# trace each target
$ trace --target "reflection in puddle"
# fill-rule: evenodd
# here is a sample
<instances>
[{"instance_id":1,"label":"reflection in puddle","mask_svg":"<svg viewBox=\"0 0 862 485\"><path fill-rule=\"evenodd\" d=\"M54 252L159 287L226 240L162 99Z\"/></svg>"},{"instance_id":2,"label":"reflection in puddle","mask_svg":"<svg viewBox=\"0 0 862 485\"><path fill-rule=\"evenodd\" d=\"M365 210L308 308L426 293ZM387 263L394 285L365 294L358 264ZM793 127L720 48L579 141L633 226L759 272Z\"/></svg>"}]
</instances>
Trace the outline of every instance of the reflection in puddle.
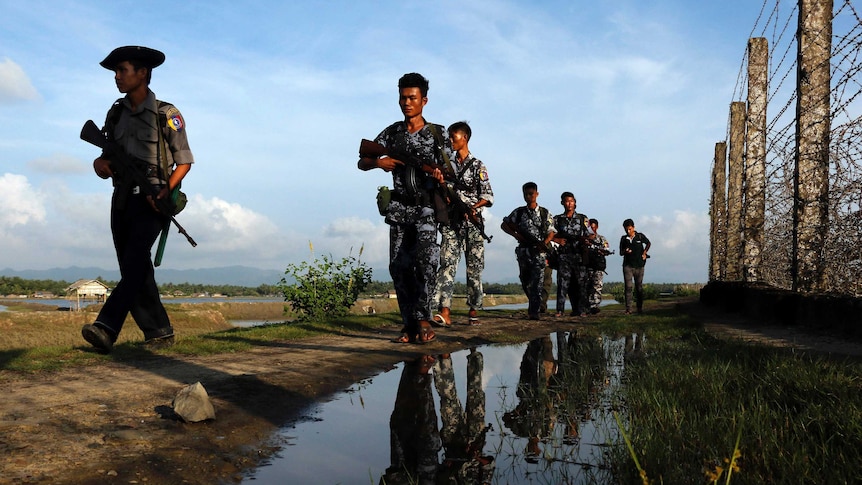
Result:
<instances>
[{"instance_id":1,"label":"reflection in puddle","mask_svg":"<svg viewBox=\"0 0 862 485\"><path fill-rule=\"evenodd\" d=\"M281 430L278 435L284 445L280 453L248 476L244 483L368 483L375 484L438 483L503 484L532 483L606 483L612 479L602 464L605 446L617 440L616 424L610 412L610 395L619 386L625 357L643 351L643 335L597 338L568 333L557 333L516 346L488 346L449 354L424 356L353 386L350 391L319 407L314 420Z\"/></svg>"}]
</instances>

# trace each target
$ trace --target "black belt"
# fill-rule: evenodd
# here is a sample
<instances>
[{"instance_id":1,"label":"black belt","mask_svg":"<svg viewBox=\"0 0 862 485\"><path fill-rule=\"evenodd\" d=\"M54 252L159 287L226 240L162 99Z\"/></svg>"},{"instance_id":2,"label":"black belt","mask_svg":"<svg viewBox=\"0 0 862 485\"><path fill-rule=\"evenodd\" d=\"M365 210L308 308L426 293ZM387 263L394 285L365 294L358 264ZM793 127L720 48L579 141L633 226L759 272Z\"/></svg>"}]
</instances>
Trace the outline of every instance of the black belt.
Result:
<instances>
[{"instance_id":1,"label":"black belt","mask_svg":"<svg viewBox=\"0 0 862 485\"><path fill-rule=\"evenodd\" d=\"M411 196L401 192L397 192L393 191L391 194L391 200L396 201L404 205L412 206L427 205L427 203L423 203L425 199L420 192Z\"/></svg>"},{"instance_id":2,"label":"black belt","mask_svg":"<svg viewBox=\"0 0 862 485\"><path fill-rule=\"evenodd\" d=\"M134 195L140 195L141 193L141 189L140 185L134 185L131 189L131 194ZM152 184L151 183L152 187L157 191L155 192L162 191L160 190L166 186L163 184ZM146 195L151 195L149 194L143 194Z\"/></svg>"}]
</instances>

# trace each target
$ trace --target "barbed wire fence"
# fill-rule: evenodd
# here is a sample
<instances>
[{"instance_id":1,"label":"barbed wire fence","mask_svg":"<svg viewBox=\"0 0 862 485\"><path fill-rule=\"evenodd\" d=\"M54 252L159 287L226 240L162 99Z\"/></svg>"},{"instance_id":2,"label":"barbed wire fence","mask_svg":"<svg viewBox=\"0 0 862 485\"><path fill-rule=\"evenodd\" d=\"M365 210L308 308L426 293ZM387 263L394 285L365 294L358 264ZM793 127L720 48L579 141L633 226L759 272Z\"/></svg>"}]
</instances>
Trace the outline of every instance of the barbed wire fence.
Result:
<instances>
[{"instance_id":1,"label":"barbed wire fence","mask_svg":"<svg viewBox=\"0 0 862 485\"><path fill-rule=\"evenodd\" d=\"M831 122L829 150L828 226L819 228L823 235L823 279L820 290L827 293L862 296L862 172L862 18L850 0L835 0L832 17L832 50L830 64L830 113L827 122ZM764 0L750 37L766 37L769 41L769 64L767 110L766 165L766 204L764 226L764 240L759 280L774 287L792 290L793 283L794 189L797 144L796 122L800 115L797 108L797 30L799 9L796 0ZM735 101L742 101L748 86L745 69L748 59L747 50L742 62L733 96Z\"/></svg>"}]
</instances>

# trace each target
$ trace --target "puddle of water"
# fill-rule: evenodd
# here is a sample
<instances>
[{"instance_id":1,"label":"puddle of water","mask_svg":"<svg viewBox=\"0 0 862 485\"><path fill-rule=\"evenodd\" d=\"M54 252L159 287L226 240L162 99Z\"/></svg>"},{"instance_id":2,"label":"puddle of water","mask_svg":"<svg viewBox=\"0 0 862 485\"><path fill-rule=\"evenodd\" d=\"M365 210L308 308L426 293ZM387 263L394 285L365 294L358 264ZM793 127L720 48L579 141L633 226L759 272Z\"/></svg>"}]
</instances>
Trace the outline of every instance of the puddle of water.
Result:
<instances>
[{"instance_id":1,"label":"puddle of water","mask_svg":"<svg viewBox=\"0 0 862 485\"><path fill-rule=\"evenodd\" d=\"M264 320L233 320L229 322L234 326L239 327L252 327L275 323L281 323L281 321L275 320L276 321ZM528 303L524 302L525 303L508 304L485 307L488 309L517 310L524 310L528 308ZM600 302L600 307L618 303L616 300L610 299Z\"/></svg>"},{"instance_id":2,"label":"puddle of water","mask_svg":"<svg viewBox=\"0 0 862 485\"><path fill-rule=\"evenodd\" d=\"M528 302L523 303L505 304L485 308L492 309L515 310L528 309ZM618 303L615 299L605 299L600 302L600 307ZM555 308L554 305L555 299L549 299L549 309L553 310ZM571 310L569 303L567 301L567 311Z\"/></svg>"},{"instance_id":3,"label":"puddle of water","mask_svg":"<svg viewBox=\"0 0 862 485\"><path fill-rule=\"evenodd\" d=\"M601 466L606 445L618 439L616 423L610 412L610 394L618 388L626 356L643 350L643 336L588 338L571 333L557 333L521 345L489 346L449 354L425 356L356 384L349 391L320 406L310 420L277 432L282 449L265 465L248 474L243 483L367 483L372 484L441 483L454 479L458 483L524 484L529 483L605 483L611 480L609 472Z\"/></svg>"}]
</instances>

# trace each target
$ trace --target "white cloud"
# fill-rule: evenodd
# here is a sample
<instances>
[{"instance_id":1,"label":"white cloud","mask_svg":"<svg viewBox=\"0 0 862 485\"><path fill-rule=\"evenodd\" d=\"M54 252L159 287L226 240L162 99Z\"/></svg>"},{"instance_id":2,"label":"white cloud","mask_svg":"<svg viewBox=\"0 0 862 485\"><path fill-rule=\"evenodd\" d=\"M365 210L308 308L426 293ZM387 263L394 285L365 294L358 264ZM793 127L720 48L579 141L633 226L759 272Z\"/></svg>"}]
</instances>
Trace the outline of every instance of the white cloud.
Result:
<instances>
[{"instance_id":1,"label":"white cloud","mask_svg":"<svg viewBox=\"0 0 862 485\"><path fill-rule=\"evenodd\" d=\"M197 240L207 241L207 245L217 250L228 251L246 249L252 249L263 252L274 244L278 233L276 225L266 217L238 204L228 202L217 197L206 199L202 195L196 194L191 196L185 211L178 217L201 232L200 236L193 234ZM191 233L191 228L186 229Z\"/></svg>"},{"instance_id":2,"label":"white cloud","mask_svg":"<svg viewBox=\"0 0 862 485\"><path fill-rule=\"evenodd\" d=\"M702 246L708 242L708 238L710 221L708 214L704 212L695 212L678 210L674 212L674 221L664 234L663 246L671 250L683 249L692 246Z\"/></svg>"},{"instance_id":3,"label":"white cloud","mask_svg":"<svg viewBox=\"0 0 862 485\"><path fill-rule=\"evenodd\" d=\"M382 222L375 223L367 219L356 217L348 217L334 220L324 228L323 233L324 239L314 245L327 253L331 253L337 257L347 256L348 252L357 255L360 248L362 249L362 260L373 266L384 267L388 265L389 236L389 226ZM376 274L376 278L381 279L386 277Z\"/></svg>"},{"instance_id":4,"label":"white cloud","mask_svg":"<svg viewBox=\"0 0 862 485\"><path fill-rule=\"evenodd\" d=\"M373 233L376 227L371 221L357 217L349 217L345 218L340 218L333 221L324 228L324 236L331 237L352 238L357 237L361 238Z\"/></svg>"},{"instance_id":5,"label":"white cloud","mask_svg":"<svg viewBox=\"0 0 862 485\"><path fill-rule=\"evenodd\" d=\"M31 83L27 75L21 67L9 58L4 58L0 65L0 103L19 100L34 100L39 99L39 94Z\"/></svg>"},{"instance_id":6,"label":"white cloud","mask_svg":"<svg viewBox=\"0 0 862 485\"><path fill-rule=\"evenodd\" d=\"M43 197L38 191L34 190L25 176L7 173L0 177L0 205L3 209L0 213L0 230L11 228L15 226L27 224L34 221L41 222L45 220L46 214Z\"/></svg>"},{"instance_id":7,"label":"white cloud","mask_svg":"<svg viewBox=\"0 0 862 485\"><path fill-rule=\"evenodd\" d=\"M88 173L91 168L89 164L76 157L64 154L53 154L53 155L34 159L27 162L27 167L36 172L46 173L54 175L73 174Z\"/></svg>"}]
</instances>

